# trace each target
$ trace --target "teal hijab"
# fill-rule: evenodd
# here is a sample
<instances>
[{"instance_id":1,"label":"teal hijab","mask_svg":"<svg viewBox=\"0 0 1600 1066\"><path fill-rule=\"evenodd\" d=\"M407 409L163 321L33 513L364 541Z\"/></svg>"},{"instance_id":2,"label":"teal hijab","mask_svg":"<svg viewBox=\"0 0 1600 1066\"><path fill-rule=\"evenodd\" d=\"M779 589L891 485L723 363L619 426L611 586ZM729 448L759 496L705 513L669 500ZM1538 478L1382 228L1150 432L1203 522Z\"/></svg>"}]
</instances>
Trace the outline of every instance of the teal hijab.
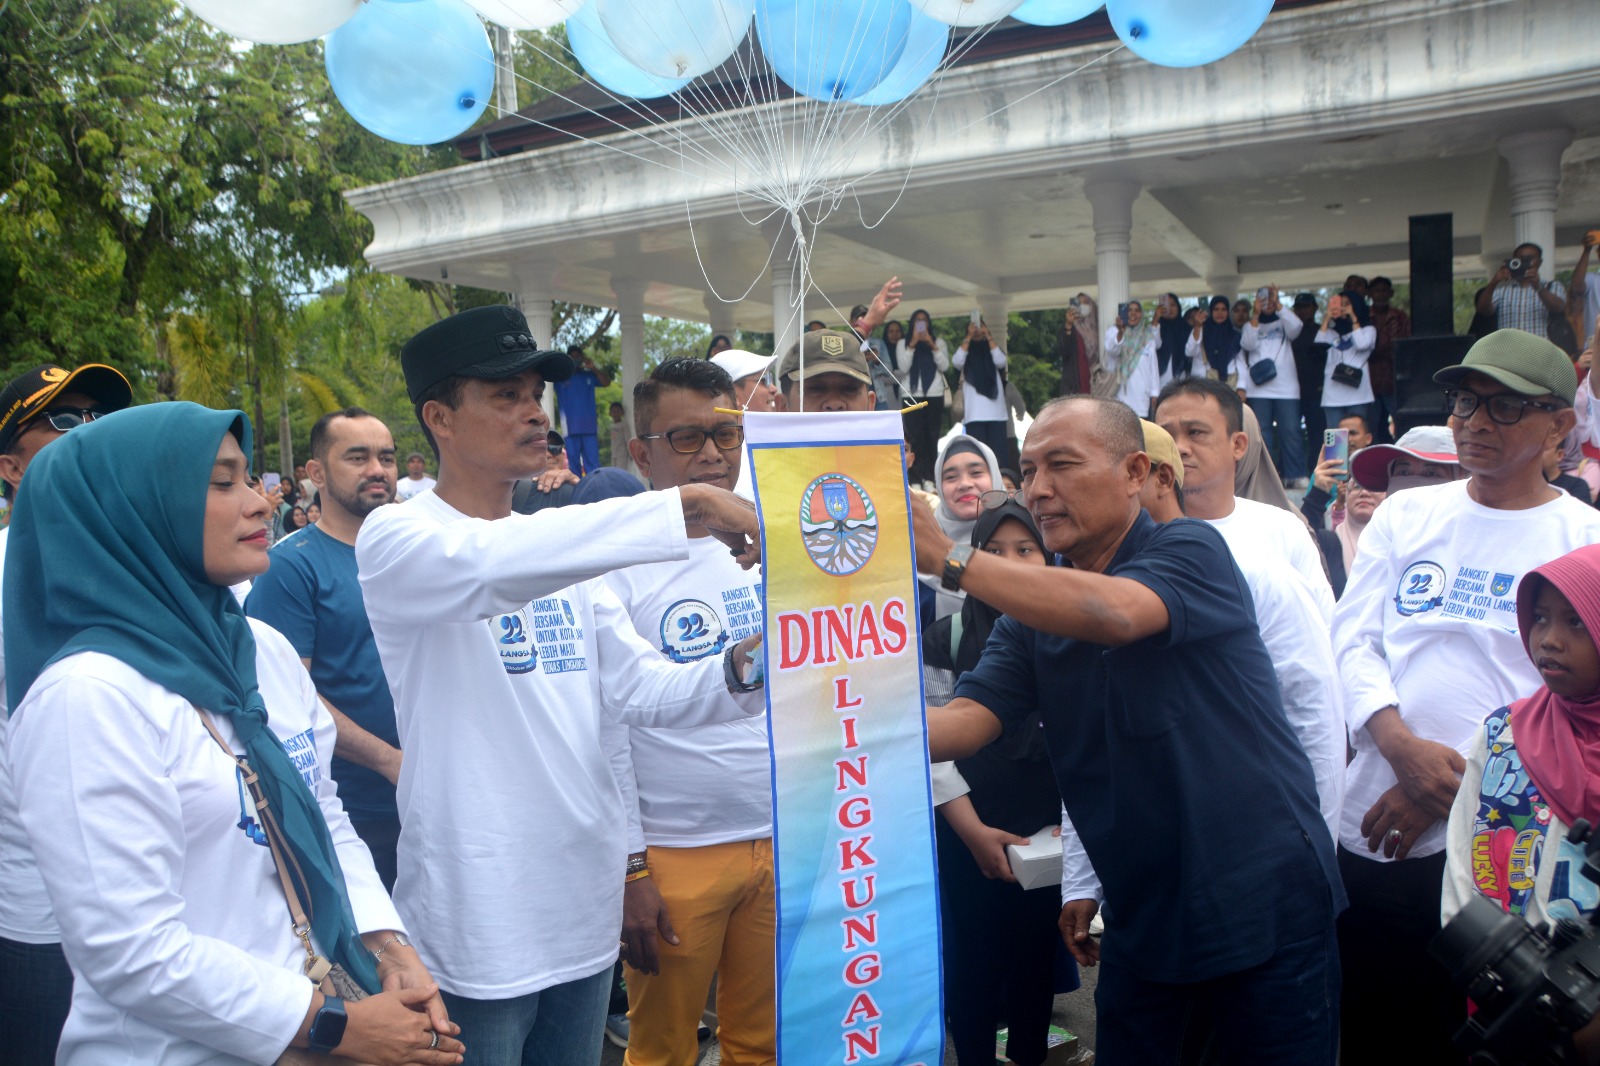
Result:
<instances>
[{"instance_id":1,"label":"teal hijab","mask_svg":"<svg viewBox=\"0 0 1600 1066\"><path fill-rule=\"evenodd\" d=\"M228 717L290 844L305 881L299 885L318 944L371 993L380 990L374 959L359 939L340 867L322 810L267 722L269 716L258 691L253 634L231 590L206 581L203 563L204 519L216 453L230 432L248 457L251 450L251 426L244 414L176 402L130 408L80 426L41 451L30 464L9 533L4 582L5 648L9 705L19 709L31 684L49 664L80 652L95 651L114 657L198 707Z\"/></svg>"}]
</instances>

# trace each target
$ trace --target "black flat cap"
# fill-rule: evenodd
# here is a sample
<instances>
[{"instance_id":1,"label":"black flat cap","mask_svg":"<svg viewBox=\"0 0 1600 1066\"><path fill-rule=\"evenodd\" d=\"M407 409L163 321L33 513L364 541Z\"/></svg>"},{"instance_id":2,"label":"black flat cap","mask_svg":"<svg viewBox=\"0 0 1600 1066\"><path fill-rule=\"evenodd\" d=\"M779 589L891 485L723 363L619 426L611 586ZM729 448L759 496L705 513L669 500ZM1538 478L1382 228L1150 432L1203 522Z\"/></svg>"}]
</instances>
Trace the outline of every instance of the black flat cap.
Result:
<instances>
[{"instance_id":1,"label":"black flat cap","mask_svg":"<svg viewBox=\"0 0 1600 1066\"><path fill-rule=\"evenodd\" d=\"M512 306L499 305L476 308L455 314L420 331L402 349L401 360L408 393L414 404L429 389L451 375L494 380L512 377L532 368L548 382L564 381L574 373L574 364L566 352L540 349L522 313Z\"/></svg>"}]
</instances>

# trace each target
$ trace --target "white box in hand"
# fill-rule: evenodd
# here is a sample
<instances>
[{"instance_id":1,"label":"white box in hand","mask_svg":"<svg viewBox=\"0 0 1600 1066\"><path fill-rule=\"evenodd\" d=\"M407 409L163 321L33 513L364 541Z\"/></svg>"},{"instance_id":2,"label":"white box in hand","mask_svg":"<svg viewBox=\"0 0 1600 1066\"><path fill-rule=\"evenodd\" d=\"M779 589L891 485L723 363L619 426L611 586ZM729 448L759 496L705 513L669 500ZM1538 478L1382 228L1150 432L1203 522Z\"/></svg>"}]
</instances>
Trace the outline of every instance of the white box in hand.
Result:
<instances>
[{"instance_id":1,"label":"white box in hand","mask_svg":"<svg viewBox=\"0 0 1600 1066\"><path fill-rule=\"evenodd\" d=\"M1062 874L1062 846L1057 825L1048 825L1035 832L1026 845L1007 845L1006 852L1014 875L1023 889L1029 890L1052 885L1059 888Z\"/></svg>"}]
</instances>

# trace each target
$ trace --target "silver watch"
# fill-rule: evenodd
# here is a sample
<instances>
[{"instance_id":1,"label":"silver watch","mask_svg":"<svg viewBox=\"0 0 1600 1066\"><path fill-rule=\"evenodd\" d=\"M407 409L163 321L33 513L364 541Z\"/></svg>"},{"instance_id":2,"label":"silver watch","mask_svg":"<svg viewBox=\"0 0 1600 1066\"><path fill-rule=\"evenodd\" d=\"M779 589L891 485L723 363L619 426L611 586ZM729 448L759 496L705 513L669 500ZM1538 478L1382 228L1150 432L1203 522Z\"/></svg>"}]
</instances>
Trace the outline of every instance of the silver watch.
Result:
<instances>
[{"instance_id":1,"label":"silver watch","mask_svg":"<svg viewBox=\"0 0 1600 1066\"><path fill-rule=\"evenodd\" d=\"M380 962L383 954L391 944L398 944L404 947L412 947L411 942L404 932L394 932L373 954L375 961Z\"/></svg>"}]
</instances>

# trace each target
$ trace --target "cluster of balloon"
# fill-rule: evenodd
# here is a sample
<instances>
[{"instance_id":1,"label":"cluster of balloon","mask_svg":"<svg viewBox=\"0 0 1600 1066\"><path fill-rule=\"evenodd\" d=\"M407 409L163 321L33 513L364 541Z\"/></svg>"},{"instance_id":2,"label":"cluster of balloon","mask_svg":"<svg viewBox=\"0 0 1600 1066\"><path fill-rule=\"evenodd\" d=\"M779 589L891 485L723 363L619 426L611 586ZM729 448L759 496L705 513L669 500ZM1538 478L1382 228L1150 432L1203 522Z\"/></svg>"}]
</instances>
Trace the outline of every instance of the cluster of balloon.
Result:
<instances>
[{"instance_id":1,"label":"cluster of balloon","mask_svg":"<svg viewBox=\"0 0 1600 1066\"><path fill-rule=\"evenodd\" d=\"M645 99L671 95L730 60L748 37L751 23L771 71L798 93L822 101L878 106L895 103L917 91L940 66L949 45L949 28L988 25L1008 16L1038 26L1064 25L1098 10L1101 0L677 0L667 5L655 0L183 0L193 13L231 35L264 44L290 44L324 37L327 74L337 97L356 121L384 138L411 144L437 143L465 132L487 108L497 75L492 47L480 16L515 30L545 29L564 22L569 45L588 77L617 95ZM1216 61L1241 46L1259 29L1272 9L1273 0L1210 0L1205 19L1193 18L1193 0L1105 0L1108 16L1117 35L1137 54L1155 64L1184 68Z\"/></svg>"}]
</instances>

